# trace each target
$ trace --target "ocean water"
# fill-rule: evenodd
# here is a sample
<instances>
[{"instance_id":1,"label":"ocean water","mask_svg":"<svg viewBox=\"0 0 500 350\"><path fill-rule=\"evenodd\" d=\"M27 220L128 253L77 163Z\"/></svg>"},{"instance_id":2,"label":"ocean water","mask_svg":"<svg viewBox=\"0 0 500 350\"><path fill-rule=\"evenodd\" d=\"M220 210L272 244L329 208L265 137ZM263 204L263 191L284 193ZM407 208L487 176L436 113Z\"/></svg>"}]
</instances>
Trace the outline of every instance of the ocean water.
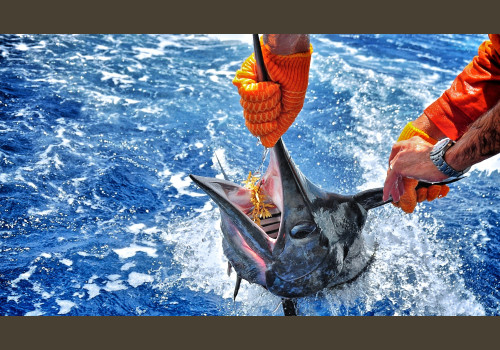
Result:
<instances>
[{"instance_id":1,"label":"ocean water","mask_svg":"<svg viewBox=\"0 0 500 350\"><path fill-rule=\"evenodd\" d=\"M219 212L215 204L191 182L188 175L222 176L215 157L216 153L229 177L236 183L258 168L263 149L245 128L238 95L231 81L242 61L252 52L251 35L0 35L0 315L282 315L280 299L258 286L243 281L236 302L232 298L236 275L227 276L227 261L222 253ZM330 191L346 195L383 185L389 152L404 125L415 118L450 85L454 78L474 56L486 35L311 35L314 50L305 105L296 122L283 138L296 164L313 182ZM410 216L389 205L371 211L363 234L378 243L375 262L355 283L297 300L299 315L500 315L500 218L499 209L500 160L498 156L475 166L466 179L452 185L448 197L421 205Z\"/></svg>"}]
</instances>

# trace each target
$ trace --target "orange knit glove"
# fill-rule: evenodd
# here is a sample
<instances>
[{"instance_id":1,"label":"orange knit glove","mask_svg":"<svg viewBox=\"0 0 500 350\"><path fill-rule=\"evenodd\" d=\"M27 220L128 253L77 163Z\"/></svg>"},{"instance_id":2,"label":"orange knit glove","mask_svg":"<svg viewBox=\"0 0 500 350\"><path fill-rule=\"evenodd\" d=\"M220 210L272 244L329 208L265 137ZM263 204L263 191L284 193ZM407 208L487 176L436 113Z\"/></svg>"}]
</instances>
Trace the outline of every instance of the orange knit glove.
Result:
<instances>
[{"instance_id":1,"label":"orange knit glove","mask_svg":"<svg viewBox=\"0 0 500 350\"><path fill-rule=\"evenodd\" d=\"M263 57L268 74L271 80L270 82L257 82L256 63L253 53L243 64L241 69L237 71L233 83L237 87L241 98L240 103L244 109L245 125L253 135L259 137L262 144L266 147L273 147L278 140L288 129L292 124L302 108L308 84L309 69L312 52L312 44L308 52L292 54L284 56L272 54L268 46L263 44L261 38L261 45Z\"/></svg>"},{"instance_id":2,"label":"orange knit glove","mask_svg":"<svg viewBox=\"0 0 500 350\"><path fill-rule=\"evenodd\" d=\"M427 188L423 188L415 189L418 183L418 180L403 177L404 193L400 198L399 202L392 204L400 208L407 213L412 213L417 205L417 202L421 202L425 200L431 201L437 198L445 197L449 191L449 187L446 185L433 185ZM406 125L397 141L407 140L414 136L418 136L432 144L436 144L437 141L429 136L423 131L414 127L411 122Z\"/></svg>"}]
</instances>

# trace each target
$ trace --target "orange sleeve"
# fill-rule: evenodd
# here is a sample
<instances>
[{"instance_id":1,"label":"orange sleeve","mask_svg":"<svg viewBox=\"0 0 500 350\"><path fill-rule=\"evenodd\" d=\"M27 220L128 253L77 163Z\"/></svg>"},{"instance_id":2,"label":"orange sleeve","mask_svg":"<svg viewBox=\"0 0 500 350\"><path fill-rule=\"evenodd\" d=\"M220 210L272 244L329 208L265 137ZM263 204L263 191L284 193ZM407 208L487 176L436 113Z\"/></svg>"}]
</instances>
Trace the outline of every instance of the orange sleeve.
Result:
<instances>
[{"instance_id":1,"label":"orange sleeve","mask_svg":"<svg viewBox=\"0 0 500 350\"><path fill-rule=\"evenodd\" d=\"M423 111L431 121L449 138L456 140L462 136L467 130L469 125L494 106L500 99L500 34L489 34L489 39L481 44L477 55L454 80L450 88L444 92L442 96Z\"/></svg>"}]
</instances>

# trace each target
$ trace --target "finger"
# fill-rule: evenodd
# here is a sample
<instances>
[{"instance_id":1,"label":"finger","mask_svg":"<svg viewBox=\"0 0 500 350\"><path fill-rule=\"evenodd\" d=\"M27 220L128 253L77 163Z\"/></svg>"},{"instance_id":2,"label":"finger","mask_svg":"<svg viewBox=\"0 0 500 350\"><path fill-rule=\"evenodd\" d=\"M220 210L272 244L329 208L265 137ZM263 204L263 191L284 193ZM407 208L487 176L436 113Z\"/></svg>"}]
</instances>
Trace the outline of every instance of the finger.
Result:
<instances>
[{"instance_id":1,"label":"finger","mask_svg":"<svg viewBox=\"0 0 500 350\"><path fill-rule=\"evenodd\" d=\"M399 175L398 182L398 189L400 196L400 197L404 195L405 191L404 184L404 179L400 176Z\"/></svg>"},{"instance_id":2,"label":"finger","mask_svg":"<svg viewBox=\"0 0 500 350\"><path fill-rule=\"evenodd\" d=\"M240 103L242 107L251 111L257 111L265 109L269 109L273 107L281 101L281 91L279 85L269 82L263 82L261 83L256 83L242 84L242 86L237 90L241 97Z\"/></svg>"},{"instance_id":3,"label":"finger","mask_svg":"<svg viewBox=\"0 0 500 350\"><path fill-rule=\"evenodd\" d=\"M256 113L249 112L246 108L244 111L244 117L248 122L253 123L262 123L269 122L275 120L279 117L281 110L281 104L277 104L274 109L264 111Z\"/></svg>"},{"instance_id":4,"label":"finger","mask_svg":"<svg viewBox=\"0 0 500 350\"><path fill-rule=\"evenodd\" d=\"M261 137L261 142L265 147L270 148L274 146L279 139L288 129L293 123L295 119L296 115L282 111L282 112L277 119L277 126L271 132L266 134Z\"/></svg>"},{"instance_id":5,"label":"finger","mask_svg":"<svg viewBox=\"0 0 500 350\"><path fill-rule=\"evenodd\" d=\"M271 132L276 129L277 125L276 121L267 122L263 123L251 123L247 121L246 120L245 124L248 129L253 135L258 137L263 136L270 133Z\"/></svg>"},{"instance_id":6,"label":"finger","mask_svg":"<svg viewBox=\"0 0 500 350\"><path fill-rule=\"evenodd\" d=\"M419 188L417 191L417 202L422 202L427 199L427 188Z\"/></svg>"},{"instance_id":7,"label":"finger","mask_svg":"<svg viewBox=\"0 0 500 350\"><path fill-rule=\"evenodd\" d=\"M391 150L391 153L389 157L389 163L391 163L391 162L395 156L399 153L401 149L404 144L402 142L398 142L394 144Z\"/></svg>"},{"instance_id":8,"label":"finger","mask_svg":"<svg viewBox=\"0 0 500 350\"><path fill-rule=\"evenodd\" d=\"M403 178L404 186L404 194L400 200L400 205L401 209L407 213L413 212L416 206L417 202L417 195L415 189L416 185L419 184L417 180L407 178Z\"/></svg>"},{"instance_id":9,"label":"finger","mask_svg":"<svg viewBox=\"0 0 500 350\"><path fill-rule=\"evenodd\" d=\"M384 184L383 193L383 201L385 201L389 199L389 197L392 193L393 189L396 184L397 180L397 176L394 170L389 170ZM395 199L393 196L393 201L395 201Z\"/></svg>"},{"instance_id":10,"label":"finger","mask_svg":"<svg viewBox=\"0 0 500 350\"><path fill-rule=\"evenodd\" d=\"M398 181L396 181L393 186L392 191L391 189L391 193L393 200L393 201L398 202L400 201L401 194L399 190L399 186Z\"/></svg>"},{"instance_id":11,"label":"finger","mask_svg":"<svg viewBox=\"0 0 500 350\"><path fill-rule=\"evenodd\" d=\"M427 199L429 202L432 201L437 198L440 193L441 189L441 186L437 185L433 185L428 188Z\"/></svg>"},{"instance_id":12,"label":"finger","mask_svg":"<svg viewBox=\"0 0 500 350\"><path fill-rule=\"evenodd\" d=\"M444 197L448 194L449 190L449 186L445 185L443 185L442 187L441 185L441 190L438 196L438 198L440 198Z\"/></svg>"},{"instance_id":13,"label":"finger","mask_svg":"<svg viewBox=\"0 0 500 350\"><path fill-rule=\"evenodd\" d=\"M407 201L401 201L400 204L400 208L406 213L412 213L416 207L416 201L409 200Z\"/></svg>"},{"instance_id":14,"label":"finger","mask_svg":"<svg viewBox=\"0 0 500 350\"><path fill-rule=\"evenodd\" d=\"M405 191L410 191L411 189L414 193L415 191L415 189L418 184L418 180L410 178L404 177L406 178L403 178L404 187Z\"/></svg>"}]
</instances>

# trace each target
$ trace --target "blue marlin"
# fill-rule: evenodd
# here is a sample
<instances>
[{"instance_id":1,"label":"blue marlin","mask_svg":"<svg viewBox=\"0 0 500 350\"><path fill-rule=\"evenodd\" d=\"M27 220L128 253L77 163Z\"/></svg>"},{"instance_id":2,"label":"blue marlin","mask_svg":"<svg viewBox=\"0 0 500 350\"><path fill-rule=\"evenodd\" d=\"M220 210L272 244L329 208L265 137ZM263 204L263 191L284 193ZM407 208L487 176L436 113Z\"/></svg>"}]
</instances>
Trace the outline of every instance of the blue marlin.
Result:
<instances>
[{"instance_id":1,"label":"blue marlin","mask_svg":"<svg viewBox=\"0 0 500 350\"><path fill-rule=\"evenodd\" d=\"M272 149L268 167L259 184L271 207L272 218L261 220L260 225L253 221L250 214L253 208L250 198L250 190L227 180L190 175L191 178L220 208L223 251L238 276L235 297L241 280L261 285L270 292L283 298L285 308L285 302L316 293L324 289L336 286L353 280L366 270L373 259L374 249L366 244L362 234L362 230L369 210L391 202L382 200L383 188L378 188L361 192L353 196L345 196L325 191L308 180L293 162L281 138ZM294 315L294 304L287 304ZM420 183L419 187L432 185L427 183Z\"/></svg>"}]
</instances>

